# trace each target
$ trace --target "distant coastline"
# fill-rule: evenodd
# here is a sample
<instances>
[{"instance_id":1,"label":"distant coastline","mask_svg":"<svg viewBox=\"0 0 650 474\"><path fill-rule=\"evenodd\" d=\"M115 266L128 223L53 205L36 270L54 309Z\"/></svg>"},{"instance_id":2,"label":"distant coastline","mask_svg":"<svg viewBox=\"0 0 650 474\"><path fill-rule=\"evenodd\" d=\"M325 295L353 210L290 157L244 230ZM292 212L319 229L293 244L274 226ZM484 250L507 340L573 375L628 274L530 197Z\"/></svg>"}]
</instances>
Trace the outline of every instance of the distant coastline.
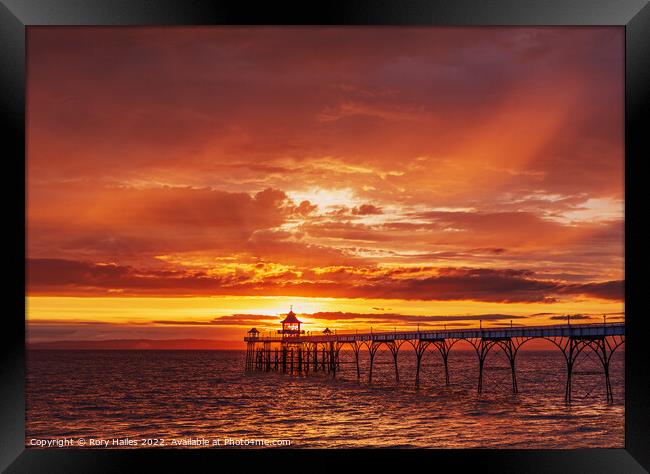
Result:
<instances>
[{"instance_id":1,"label":"distant coastline","mask_svg":"<svg viewBox=\"0 0 650 474\"><path fill-rule=\"evenodd\" d=\"M181 339L165 340L143 339L113 339L92 341L72 340L49 341L26 343L26 350L238 350L245 351L245 346L242 342L238 341L199 339ZM521 351L542 350L558 350L553 345L543 340L529 342ZM469 347L465 348L459 347L455 350L474 350Z\"/></svg>"},{"instance_id":2,"label":"distant coastline","mask_svg":"<svg viewBox=\"0 0 650 474\"><path fill-rule=\"evenodd\" d=\"M201 339L184 339L164 340L142 339L114 339L110 340L83 341L79 340L35 342L26 344L27 350L244 350L245 348L240 341L232 341Z\"/></svg>"}]
</instances>

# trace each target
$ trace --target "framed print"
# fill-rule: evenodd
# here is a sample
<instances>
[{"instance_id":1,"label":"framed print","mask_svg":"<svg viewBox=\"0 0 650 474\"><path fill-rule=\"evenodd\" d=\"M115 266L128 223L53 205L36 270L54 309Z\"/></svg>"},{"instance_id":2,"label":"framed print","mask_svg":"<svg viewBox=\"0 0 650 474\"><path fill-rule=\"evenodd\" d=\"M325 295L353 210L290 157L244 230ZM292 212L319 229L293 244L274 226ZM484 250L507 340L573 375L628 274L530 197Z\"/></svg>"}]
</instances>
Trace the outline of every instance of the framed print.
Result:
<instances>
[{"instance_id":1,"label":"framed print","mask_svg":"<svg viewBox=\"0 0 650 474\"><path fill-rule=\"evenodd\" d=\"M388 3L333 2L290 9L227 2L1 1L2 95L9 169L10 287L2 361L2 468L10 472L110 472L140 469L156 458L184 470L192 461L301 462L355 463L420 461L455 468L477 462L497 472L645 472L648 468L648 370L643 361L638 216L639 168L649 150L641 119L648 117L648 2L434 2Z\"/></svg>"}]
</instances>

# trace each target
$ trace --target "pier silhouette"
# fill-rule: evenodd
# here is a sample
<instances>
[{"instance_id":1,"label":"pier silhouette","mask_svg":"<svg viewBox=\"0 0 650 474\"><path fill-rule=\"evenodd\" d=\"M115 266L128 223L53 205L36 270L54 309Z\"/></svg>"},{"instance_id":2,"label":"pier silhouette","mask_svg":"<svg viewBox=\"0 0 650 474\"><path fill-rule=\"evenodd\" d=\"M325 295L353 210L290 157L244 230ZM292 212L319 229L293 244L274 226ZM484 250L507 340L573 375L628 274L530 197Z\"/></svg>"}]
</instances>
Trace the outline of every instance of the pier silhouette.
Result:
<instances>
[{"instance_id":1,"label":"pier silhouette","mask_svg":"<svg viewBox=\"0 0 650 474\"><path fill-rule=\"evenodd\" d=\"M613 395L610 381L609 368L612 355L625 341L625 323L571 324L569 319L567 324L558 325L438 330L393 331L342 333L337 334L328 329L318 334L305 333L300 327L301 323L291 309L282 323L282 328L276 335L264 336L255 328L249 330L245 339L247 345L245 371L280 371L284 373L308 375L310 371L326 373L334 378L340 367L339 352L347 344L355 355L357 379L361 379L359 356L361 350L368 350L369 362L367 381L372 384L373 365L376 354L382 345L391 352L395 369L395 380L399 382L398 356L402 346L410 346L415 352L415 387L420 385L420 368L423 355L429 347L435 348L442 358L445 372L445 383L449 386L449 353L458 342L464 341L470 344L476 352L478 367L477 393L481 393L483 389L485 360L491 350L502 350L509 361L513 394L517 393L516 356L523 345L532 340L539 339L548 340L563 353L566 365L565 402L572 402L572 380L576 359L585 349L593 351L600 361L604 373L606 402L613 403Z\"/></svg>"}]
</instances>

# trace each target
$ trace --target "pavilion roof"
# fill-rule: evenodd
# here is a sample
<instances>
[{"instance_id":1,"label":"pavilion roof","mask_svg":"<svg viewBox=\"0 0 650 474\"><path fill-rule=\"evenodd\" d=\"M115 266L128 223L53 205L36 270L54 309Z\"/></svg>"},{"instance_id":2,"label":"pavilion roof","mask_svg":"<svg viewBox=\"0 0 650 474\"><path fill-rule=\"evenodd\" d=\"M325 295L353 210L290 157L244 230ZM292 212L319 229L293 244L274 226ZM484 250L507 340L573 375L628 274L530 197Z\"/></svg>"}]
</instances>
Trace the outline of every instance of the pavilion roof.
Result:
<instances>
[{"instance_id":1,"label":"pavilion roof","mask_svg":"<svg viewBox=\"0 0 650 474\"><path fill-rule=\"evenodd\" d=\"M287 323L301 323L297 318L294 312L291 310L286 316L284 320L283 319L282 324Z\"/></svg>"}]
</instances>

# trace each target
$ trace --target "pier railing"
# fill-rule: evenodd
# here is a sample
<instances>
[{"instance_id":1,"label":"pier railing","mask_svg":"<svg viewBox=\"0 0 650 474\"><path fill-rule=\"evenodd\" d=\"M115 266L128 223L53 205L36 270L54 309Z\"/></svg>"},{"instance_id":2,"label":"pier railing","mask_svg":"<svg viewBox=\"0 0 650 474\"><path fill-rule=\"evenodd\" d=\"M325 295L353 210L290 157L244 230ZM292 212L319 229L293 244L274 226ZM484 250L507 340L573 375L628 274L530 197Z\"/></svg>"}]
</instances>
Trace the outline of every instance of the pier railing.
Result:
<instances>
[{"instance_id":1,"label":"pier railing","mask_svg":"<svg viewBox=\"0 0 650 474\"><path fill-rule=\"evenodd\" d=\"M527 337L602 336L625 335L625 323L614 322L612 323L597 323L527 326L473 328L467 329L432 329L381 331L367 331L363 332L339 331L331 334L313 333L308 332L303 335L291 337L290 341L301 342L335 342L403 340L467 338ZM243 338L247 342L286 342L288 338L283 338L280 334L271 336L249 337Z\"/></svg>"}]
</instances>

